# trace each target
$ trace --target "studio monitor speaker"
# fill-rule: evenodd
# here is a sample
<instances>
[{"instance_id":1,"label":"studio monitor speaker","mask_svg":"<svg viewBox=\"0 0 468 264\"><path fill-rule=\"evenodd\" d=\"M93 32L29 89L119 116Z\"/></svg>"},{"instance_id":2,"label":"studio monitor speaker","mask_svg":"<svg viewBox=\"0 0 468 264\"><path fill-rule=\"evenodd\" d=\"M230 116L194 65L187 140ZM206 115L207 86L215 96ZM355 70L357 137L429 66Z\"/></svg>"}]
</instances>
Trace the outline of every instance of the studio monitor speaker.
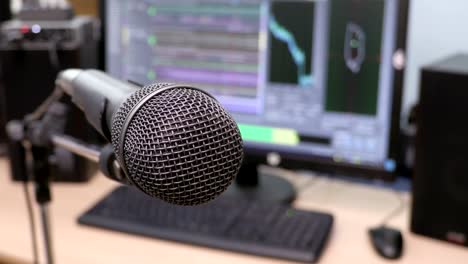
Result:
<instances>
[{"instance_id":1,"label":"studio monitor speaker","mask_svg":"<svg viewBox=\"0 0 468 264\"><path fill-rule=\"evenodd\" d=\"M411 223L411 230L415 233L458 244L468 246L468 55L458 54L423 68L421 76L420 101L417 114L417 128L414 176L413 187L413 199Z\"/></svg>"},{"instance_id":2,"label":"studio monitor speaker","mask_svg":"<svg viewBox=\"0 0 468 264\"><path fill-rule=\"evenodd\" d=\"M60 70L70 68L97 68L99 34L96 27L97 23L94 18L78 16L69 20L53 20L27 21L15 19L3 23L0 28L0 93L0 100L4 103L0 115L4 119L0 124L0 131L4 131L5 122L13 120L19 120L36 109L53 91L57 74ZM52 178L57 181L76 182L84 182L94 175L95 165L60 148L56 148L54 152L55 168ZM87 122L81 111L75 107L69 101L65 101L70 109L65 130L66 134L90 143L100 142L98 136ZM27 178L24 162L24 152L22 144L8 141L8 155L10 162L12 180L23 180ZM8 41L7 36L11 35L11 31L23 33L13 41ZM28 25L39 25L39 31L34 33Z\"/></svg>"}]
</instances>

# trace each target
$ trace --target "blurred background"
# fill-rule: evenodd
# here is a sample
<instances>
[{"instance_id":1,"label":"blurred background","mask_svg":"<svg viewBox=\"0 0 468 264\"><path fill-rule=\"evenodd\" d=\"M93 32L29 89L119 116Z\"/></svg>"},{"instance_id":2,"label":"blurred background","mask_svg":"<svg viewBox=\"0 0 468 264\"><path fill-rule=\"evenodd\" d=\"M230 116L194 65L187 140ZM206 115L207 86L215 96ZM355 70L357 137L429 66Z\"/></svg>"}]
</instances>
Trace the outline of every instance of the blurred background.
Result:
<instances>
[{"instance_id":1,"label":"blurred background","mask_svg":"<svg viewBox=\"0 0 468 264\"><path fill-rule=\"evenodd\" d=\"M12 1L2 1L0 14L0 263L122 263L131 262L278 263L387 263L390 259L400 263L464 263L468 257L468 125L462 121L468 113L468 28L468 1L404 0L126 0ZM124 186L103 176L113 172L103 171L102 157L116 160L109 148L109 136L95 131L75 102L61 94L60 103L34 126L47 135L53 127L74 140L72 150L51 144L37 144L38 137L26 129L24 117L55 96L55 80L60 72L68 68L94 69L138 87L157 82L173 82L193 85L213 95L233 115L244 141L244 160L235 181L219 199L202 206L186 207L170 205L142 194L137 188ZM39 146L45 153L46 170L37 171L34 149Z\"/></svg>"}]
</instances>

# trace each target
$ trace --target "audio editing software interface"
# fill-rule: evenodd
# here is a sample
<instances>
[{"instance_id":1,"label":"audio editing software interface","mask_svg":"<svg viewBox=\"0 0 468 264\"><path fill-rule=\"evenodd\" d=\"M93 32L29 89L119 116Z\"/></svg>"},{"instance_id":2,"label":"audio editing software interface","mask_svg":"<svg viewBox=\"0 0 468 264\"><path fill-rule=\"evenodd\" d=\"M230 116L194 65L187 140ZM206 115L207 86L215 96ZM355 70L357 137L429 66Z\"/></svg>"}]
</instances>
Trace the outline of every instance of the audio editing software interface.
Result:
<instances>
[{"instance_id":1,"label":"audio editing software interface","mask_svg":"<svg viewBox=\"0 0 468 264\"><path fill-rule=\"evenodd\" d=\"M395 51L399 0L321 0L315 1L271 0L122 0L107 2L107 70L114 76L143 84L158 82L174 82L188 84L204 89L212 94L232 113L239 125L244 141L253 147L266 150L329 158L337 162L371 165L390 171L395 170L395 163L388 158L392 104L393 78L392 57Z\"/></svg>"}]
</instances>

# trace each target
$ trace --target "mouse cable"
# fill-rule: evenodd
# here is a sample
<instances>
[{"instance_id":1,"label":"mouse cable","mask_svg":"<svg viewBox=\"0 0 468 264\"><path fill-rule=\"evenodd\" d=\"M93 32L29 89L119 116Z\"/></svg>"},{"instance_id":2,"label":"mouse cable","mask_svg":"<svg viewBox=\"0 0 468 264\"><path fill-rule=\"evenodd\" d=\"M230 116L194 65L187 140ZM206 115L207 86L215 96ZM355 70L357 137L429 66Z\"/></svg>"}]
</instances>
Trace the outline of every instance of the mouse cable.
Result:
<instances>
[{"instance_id":1,"label":"mouse cable","mask_svg":"<svg viewBox=\"0 0 468 264\"><path fill-rule=\"evenodd\" d=\"M263 165L261 168L262 172L269 174L270 174L281 177L281 175L286 176L288 177L286 178L293 178L297 177L302 174L300 172L283 168L270 166ZM295 190L299 195L301 194L316 183L318 179L318 178L317 174L313 176L304 176L309 178L305 181L305 182L300 185L302 186L295 186Z\"/></svg>"},{"instance_id":2,"label":"mouse cable","mask_svg":"<svg viewBox=\"0 0 468 264\"><path fill-rule=\"evenodd\" d=\"M388 222L397 216L401 214L402 211L406 208L406 204L402 196L398 191L394 190L393 191L393 192L398 199L399 205L394 209L382 220L380 225L382 226L386 226Z\"/></svg>"}]
</instances>

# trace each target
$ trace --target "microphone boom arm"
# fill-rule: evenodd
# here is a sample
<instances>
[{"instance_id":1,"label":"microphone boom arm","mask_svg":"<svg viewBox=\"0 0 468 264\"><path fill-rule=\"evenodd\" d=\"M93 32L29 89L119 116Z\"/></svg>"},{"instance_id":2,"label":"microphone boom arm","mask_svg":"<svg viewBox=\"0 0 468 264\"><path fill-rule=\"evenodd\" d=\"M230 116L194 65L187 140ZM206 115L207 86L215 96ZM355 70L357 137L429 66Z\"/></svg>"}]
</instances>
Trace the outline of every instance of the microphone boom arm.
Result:
<instances>
[{"instance_id":1,"label":"microphone boom arm","mask_svg":"<svg viewBox=\"0 0 468 264\"><path fill-rule=\"evenodd\" d=\"M132 185L131 181L129 181L116 159L111 145L107 145L101 148L97 146L88 144L70 136L64 135L52 135L51 141L54 146L62 148L70 152L79 156L87 159L91 161L99 164L100 170L105 176L115 181L128 185Z\"/></svg>"},{"instance_id":2,"label":"microphone boom arm","mask_svg":"<svg viewBox=\"0 0 468 264\"><path fill-rule=\"evenodd\" d=\"M99 162L100 152L97 146L86 144L72 137L63 135L53 135L52 140L53 145L60 147L88 160L94 162Z\"/></svg>"}]
</instances>

